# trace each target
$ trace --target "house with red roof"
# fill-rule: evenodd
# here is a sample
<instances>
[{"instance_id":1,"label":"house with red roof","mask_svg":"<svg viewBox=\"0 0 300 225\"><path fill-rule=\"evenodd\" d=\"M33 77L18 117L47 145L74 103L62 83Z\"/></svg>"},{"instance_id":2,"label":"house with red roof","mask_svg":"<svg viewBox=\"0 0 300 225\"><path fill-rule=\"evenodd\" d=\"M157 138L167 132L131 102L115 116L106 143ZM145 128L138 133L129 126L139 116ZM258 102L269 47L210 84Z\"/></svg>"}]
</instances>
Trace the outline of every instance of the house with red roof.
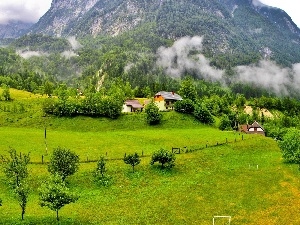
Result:
<instances>
[{"instance_id":1,"label":"house with red roof","mask_svg":"<svg viewBox=\"0 0 300 225\"><path fill-rule=\"evenodd\" d=\"M244 133L251 134L260 134L265 136L265 131L263 127L256 121L251 125L247 124L245 125L241 125L240 127L240 131Z\"/></svg>"}]
</instances>

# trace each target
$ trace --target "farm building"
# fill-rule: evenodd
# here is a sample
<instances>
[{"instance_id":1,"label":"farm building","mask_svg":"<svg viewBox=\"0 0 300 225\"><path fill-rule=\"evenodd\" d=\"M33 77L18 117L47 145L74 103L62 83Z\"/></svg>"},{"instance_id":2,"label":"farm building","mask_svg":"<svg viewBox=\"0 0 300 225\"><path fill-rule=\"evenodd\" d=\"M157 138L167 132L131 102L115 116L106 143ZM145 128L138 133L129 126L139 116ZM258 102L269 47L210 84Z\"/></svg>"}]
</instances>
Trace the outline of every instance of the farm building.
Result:
<instances>
[{"instance_id":1,"label":"farm building","mask_svg":"<svg viewBox=\"0 0 300 225\"><path fill-rule=\"evenodd\" d=\"M264 129L259 123L255 121L252 125L246 124L248 125L241 125L240 127L240 131L248 134L258 134L265 135L265 133Z\"/></svg>"},{"instance_id":2,"label":"farm building","mask_svg":"<svg viewBox=\"0 0 300 225\"><path fill-rule=\"evenodd\" d=\"M175 109L174 108L174 103L177 101L182 100L182 97L179 95L173 92L169 92L161 91L157 93L156 92L154 99L155 104L157 105L160 111L171 110Z\"/></svg>"},{"instance_id":3,"label":"farm building","mask_svg":"<svg viewBox=\"0 0 300 225\"><path fill-rule=\"evenodd\" d=\"M123 106L122 112L133 112L142 111L143 109L143 107L138 100L134 99L135 100L126 100Z\"/></svg>"}]
</instances>

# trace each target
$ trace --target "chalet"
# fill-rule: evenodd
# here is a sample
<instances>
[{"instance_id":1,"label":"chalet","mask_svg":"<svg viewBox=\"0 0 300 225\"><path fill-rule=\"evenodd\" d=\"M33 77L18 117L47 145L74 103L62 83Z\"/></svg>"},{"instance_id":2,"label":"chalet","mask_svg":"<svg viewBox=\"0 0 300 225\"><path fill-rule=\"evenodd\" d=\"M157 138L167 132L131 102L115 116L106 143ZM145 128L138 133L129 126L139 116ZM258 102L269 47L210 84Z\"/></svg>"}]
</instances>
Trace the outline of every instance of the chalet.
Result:
<instances>
[{"instance_id":1,"label":"chalet","mask_svg":"<svg viewBox=\"0 0 300 225\"><path fill-rule=\"evenodd\" d=\"M173 92L169 92L161 91L157 93L156 92L154 99L155 104L157 105L160 111L173 110L174 108L174 103L177 101L182 100L182 97L179 95Z\"/></svg>"},{"instance_id":2,"label":"chalet","mask_svg":"<svg viewBox=\"0 0 300 225\"><path fill-rule=\"evenodd\" d=\"M248 125L241 125L240 127L240 131L248 134L260 134L265 136L265 132L263 127L257 122L255 121L252 125L246 124Z\"/></svg>"},{"instance_id":3,"label":"chalet","mask_svg":"<svg viewBox=\"0 0 300 225\"><path fill-rule=\"evenodd\" d=\"M134 112L141 111L143 110L143 106L140 104L138 100L134 99L135 100L126 100L123 106L122 112Z\"/></svg>"}]
</instances>

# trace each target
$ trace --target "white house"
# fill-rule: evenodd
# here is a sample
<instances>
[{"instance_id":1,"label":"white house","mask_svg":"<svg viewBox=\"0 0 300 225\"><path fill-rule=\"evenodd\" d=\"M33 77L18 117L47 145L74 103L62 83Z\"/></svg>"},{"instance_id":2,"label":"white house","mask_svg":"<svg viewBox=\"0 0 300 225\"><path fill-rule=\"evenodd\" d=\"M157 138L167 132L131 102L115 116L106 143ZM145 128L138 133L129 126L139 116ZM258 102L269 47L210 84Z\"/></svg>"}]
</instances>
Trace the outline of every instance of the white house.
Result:
<instances>
[{"instance_id":1,"label":"white house","mask_svg":"<svg viewBox=\"0 0 300 225\"><path fill-rule=\"evenodd\" d=\"M142 111L143 107L139 102L139 101L135 99L133 100L126 100L124 104L123 103L123 107L122 112L126 113L127 112L133 112Z\"/></svg>"}]
</instances>

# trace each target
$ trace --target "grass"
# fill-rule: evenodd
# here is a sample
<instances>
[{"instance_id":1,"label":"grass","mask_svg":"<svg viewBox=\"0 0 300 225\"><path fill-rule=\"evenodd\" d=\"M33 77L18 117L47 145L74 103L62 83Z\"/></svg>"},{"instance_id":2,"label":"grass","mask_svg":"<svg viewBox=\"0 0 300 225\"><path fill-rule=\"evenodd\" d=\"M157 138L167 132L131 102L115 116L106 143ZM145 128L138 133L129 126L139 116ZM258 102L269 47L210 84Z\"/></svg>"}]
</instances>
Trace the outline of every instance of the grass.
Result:
<instances>
[{"instance_id":1,"label":"grass","mask_svg":"<svg viewBox=\"0 0 300 225\"><path fill-rule=\"evenodd\" d=\"M28 101L21 98L20 103L33 104L26 112L0 112L0 154L5 154L9 146L23 152L31 152L32 162L41 162L41 155L45 155L44 127L47 127L48 155L44 157L47 162L53 148L60 146L69 148L79 154L82 161L96 159L105 153L109 159L121 159L125 153L144 152L145 156L160 148L179 147L186 150L201 149L201 150L176 155L176 166L171 170L161 170L157 165L149 166L150 157L143 157L140 165L136 166L136 172L132 174L132 168L120 160L111 160L107 162L108 173L112 178L112 184L107 187L98 186L93 180L92 172L96 166L95 162L81 163L79 171L67 179L69 187L80 195L78 202L63 207L60 211L61 224L199 224L204 225L212 224L213 215L232 215L232 225L237 224L263 225L270 224L300 224L299 212L300 194L299 172L297 166L283 163L277 143L271 139L255 135L240 135L233 132L222 132L214 128L200 124L191 117L175 113L164 113L164 121L160 126L149 127L143 119L143 114L124 115L117 120L84 117L64 118L43 117L37 106L39 98ZM55 212L38 205L38 187L49 176L46 164L30 164L30 181L31 191L24 223L20 219L20 209L6 183L4 174L0 171L0 197L3 201L3 205L0 209L0 224L56 224ZM224 224L222 220L218 220L217 224Z\"/></svg>"},{"instance_id":2,"label":"grass","mask_svg":"<svg viewBox=\"0 0 300 225\"><path fill-rule=\"evenodd\" d=\"M149 167L149 158L142 158L142 164L136 167L137 172L133 174L130 167L120 160L107 162L108 174L112 176L113 182L110 187L99 187L94 183L91 171L95 168L96 163L81 164L79 172L68 179L70 188L80 194L78 202L64 207L61 211L61 224L211 224L213 215L232 215L232 224L298 224L300 221L298 217L299 191L298 171L296 167L291 165L282 163L281 155L274 141L263 137L257 137L238 142L184 154L177 155L176 165L171 171L161 171L158 166ZM33 190L25 217L25 224L51 224L55 222L55 212L39 207L38 202L37 189L39 185L47 176L46 165L30 165L31 181ZM0 213L0 221L4 224L19 223L19 210L16 202L8 191L2 174L0 187L4 190L1 195L4 201Z\"/></svg>"}]
</instances>

